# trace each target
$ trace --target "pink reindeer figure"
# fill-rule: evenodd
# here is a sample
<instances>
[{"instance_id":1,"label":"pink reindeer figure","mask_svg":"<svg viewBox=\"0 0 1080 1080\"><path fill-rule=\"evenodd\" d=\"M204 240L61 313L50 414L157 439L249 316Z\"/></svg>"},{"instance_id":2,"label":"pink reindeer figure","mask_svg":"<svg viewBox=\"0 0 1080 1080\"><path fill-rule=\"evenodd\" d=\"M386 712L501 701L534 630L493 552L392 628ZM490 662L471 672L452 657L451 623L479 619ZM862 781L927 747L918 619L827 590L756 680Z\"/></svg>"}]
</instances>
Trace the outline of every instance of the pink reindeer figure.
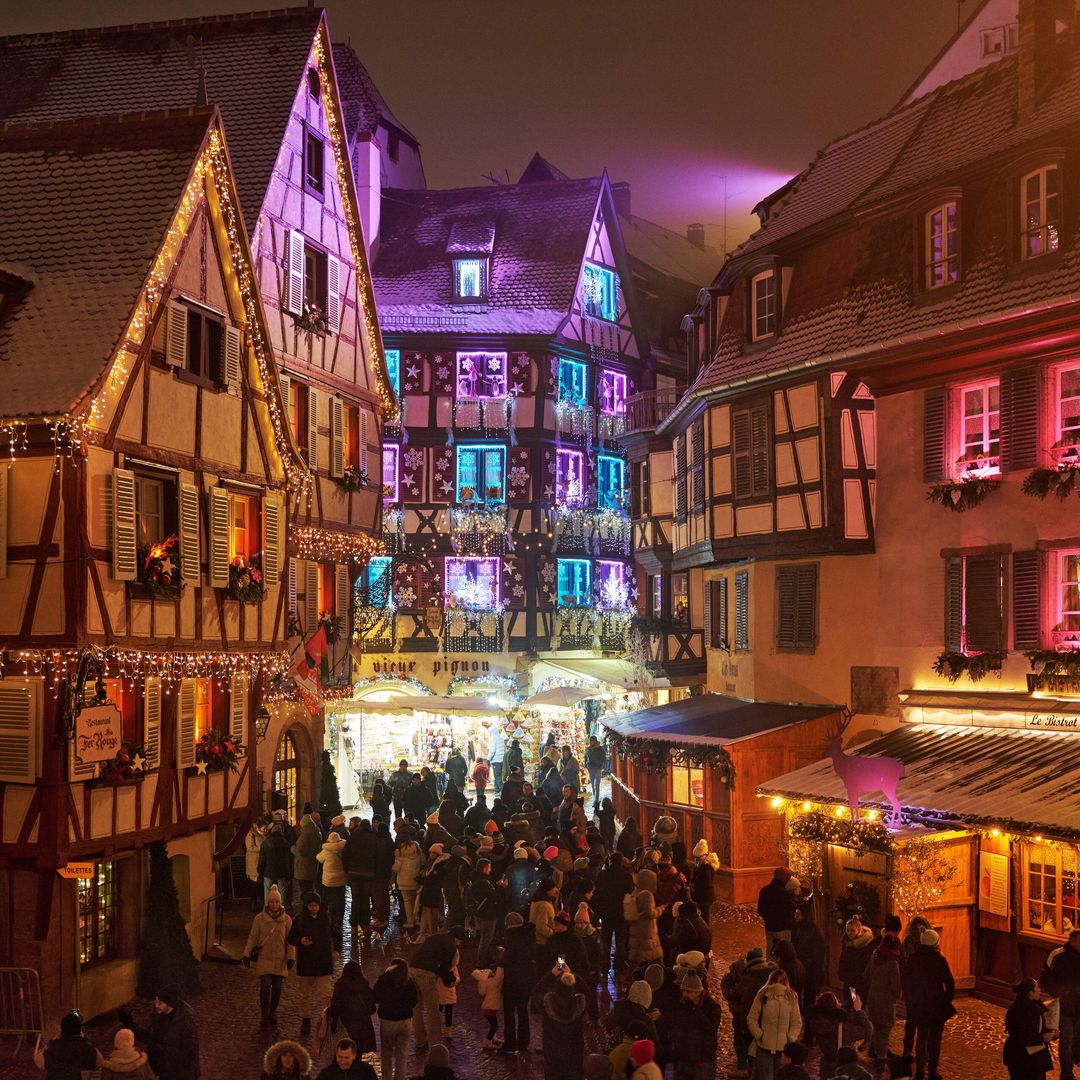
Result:
<instances>
[{"instance_id":1,"label":"pink reindeer figure","mask_svg":"<svg viewBox=\"0 0 1080 1080\"><path fill-rule=\"evenodd\" d=\"M837 726L837 730L829 742L829 750L834 769L845 785L853 821L858 821L859 798L861 794L872 794L879 792L886 798L892 807L891 824L899 825L901 820L901 807L897 793L899 781L905 777L904 763L895 758L846 755L842 748L842 738L851 721L851 714L847 713Z\"/></svg>"}]
</instances>

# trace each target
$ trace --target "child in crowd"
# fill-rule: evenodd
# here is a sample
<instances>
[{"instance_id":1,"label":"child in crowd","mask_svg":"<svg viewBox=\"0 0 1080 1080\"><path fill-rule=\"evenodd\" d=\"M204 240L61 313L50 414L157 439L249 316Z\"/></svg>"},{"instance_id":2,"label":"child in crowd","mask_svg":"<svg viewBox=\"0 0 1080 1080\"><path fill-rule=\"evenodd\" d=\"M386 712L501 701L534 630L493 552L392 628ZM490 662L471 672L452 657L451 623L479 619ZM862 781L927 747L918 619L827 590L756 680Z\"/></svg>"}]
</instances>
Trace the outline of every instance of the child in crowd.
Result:
<instances>
[{"instance_id":1,"label":"child in crowd","mask_svg":"<svg viewBox=\"0 0 1080 1080\"><path fill-rule=\"evenodd\" d=\"M477 984L477 989L482 999L481 1009L488 1024L488 1031L482 1045L484 1050L497 1050L503 1041L498 1037L498 1015L503 1006L502 990L504 975L502 963L503 948L494 945L489 952L489 967L473 969L472 975Z\"/></svg>"}]
</instances>

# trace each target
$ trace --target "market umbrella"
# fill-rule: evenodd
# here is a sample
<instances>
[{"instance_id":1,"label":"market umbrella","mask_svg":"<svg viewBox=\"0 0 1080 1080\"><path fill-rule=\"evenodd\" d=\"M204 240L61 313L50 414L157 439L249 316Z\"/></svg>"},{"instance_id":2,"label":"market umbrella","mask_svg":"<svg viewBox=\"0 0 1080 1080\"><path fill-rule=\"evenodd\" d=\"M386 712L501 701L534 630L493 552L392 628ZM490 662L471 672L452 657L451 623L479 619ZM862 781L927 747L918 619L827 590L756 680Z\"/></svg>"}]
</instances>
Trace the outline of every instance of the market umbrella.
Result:
<instances>
[{"instance_id":1,"label":"market umbrella","mask_svg":"<svg viewBox=\"0 0 1080 1080\"><path fill-rule=\"evenodd\" d=\"M486 698L427 695L408 696L402 695L385 702L370 702L370 711L381 713L409 713L413 712L444 713L475 713L491 715L503 714L506 710L502 706Z\"/></svg>"},{"instance_id":2,"label":"market umbrella","mask_svg":"<svg viewBox=\"0 0 1080 1080\"><path fill-rule=\"evenodd\" d=\"M602 692L600 689L591 690L577 687L560 686L550 688L532 696L524 702L524 706L550 705L558 707L571 708L586 699L601 696Z\"/></svg>"}]
</instances>

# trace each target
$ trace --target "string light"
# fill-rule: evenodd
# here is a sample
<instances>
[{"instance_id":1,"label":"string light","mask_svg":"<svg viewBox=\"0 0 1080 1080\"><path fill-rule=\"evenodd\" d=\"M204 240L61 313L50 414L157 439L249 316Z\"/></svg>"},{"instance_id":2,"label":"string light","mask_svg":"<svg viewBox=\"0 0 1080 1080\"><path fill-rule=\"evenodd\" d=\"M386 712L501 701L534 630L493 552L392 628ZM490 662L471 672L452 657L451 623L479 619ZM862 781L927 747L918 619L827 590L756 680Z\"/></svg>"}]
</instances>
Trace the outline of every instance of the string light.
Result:
<instances>
[{"instance_id":1,"label":"string light","mask_svg":"<svg viewBox=\"0 0 1080 1080\"><path fill-rule=\"evenodd\" d=\"M365 564L372 556L384 554L386 549L382 538L360 533L347 533L311 526L299 526L292 529L290 539L295 546L297 558L315 561L342 562L353 559Z\"/></svg>"}]
</instances>

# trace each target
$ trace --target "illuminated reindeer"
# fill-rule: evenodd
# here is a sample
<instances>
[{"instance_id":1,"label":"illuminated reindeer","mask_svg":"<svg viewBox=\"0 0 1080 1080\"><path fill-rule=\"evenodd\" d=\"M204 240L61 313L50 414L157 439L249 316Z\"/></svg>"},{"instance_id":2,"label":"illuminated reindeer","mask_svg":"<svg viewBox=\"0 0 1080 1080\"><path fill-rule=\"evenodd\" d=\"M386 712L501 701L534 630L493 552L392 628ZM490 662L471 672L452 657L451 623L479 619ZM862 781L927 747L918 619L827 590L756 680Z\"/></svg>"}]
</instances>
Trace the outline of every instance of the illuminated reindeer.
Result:
<instances>
[{"instance_id":1,"label":"illuminated reindeer","mask_svg":"<svg viewBox=\"0 0 1080 1080\"><path fill-rule=\"evenodd\" d=\"M901 818L901 808L897 794L898 782L905 777L904 763L895 758L846 755L842 748L842 738L851 721L851 713L846 713L838 723L829 744L829 750L834 769L845 785L853 821L858 821L859 795L880 792L892 806L891 824L899 825Z\"/></svg>"}]
</instances>

